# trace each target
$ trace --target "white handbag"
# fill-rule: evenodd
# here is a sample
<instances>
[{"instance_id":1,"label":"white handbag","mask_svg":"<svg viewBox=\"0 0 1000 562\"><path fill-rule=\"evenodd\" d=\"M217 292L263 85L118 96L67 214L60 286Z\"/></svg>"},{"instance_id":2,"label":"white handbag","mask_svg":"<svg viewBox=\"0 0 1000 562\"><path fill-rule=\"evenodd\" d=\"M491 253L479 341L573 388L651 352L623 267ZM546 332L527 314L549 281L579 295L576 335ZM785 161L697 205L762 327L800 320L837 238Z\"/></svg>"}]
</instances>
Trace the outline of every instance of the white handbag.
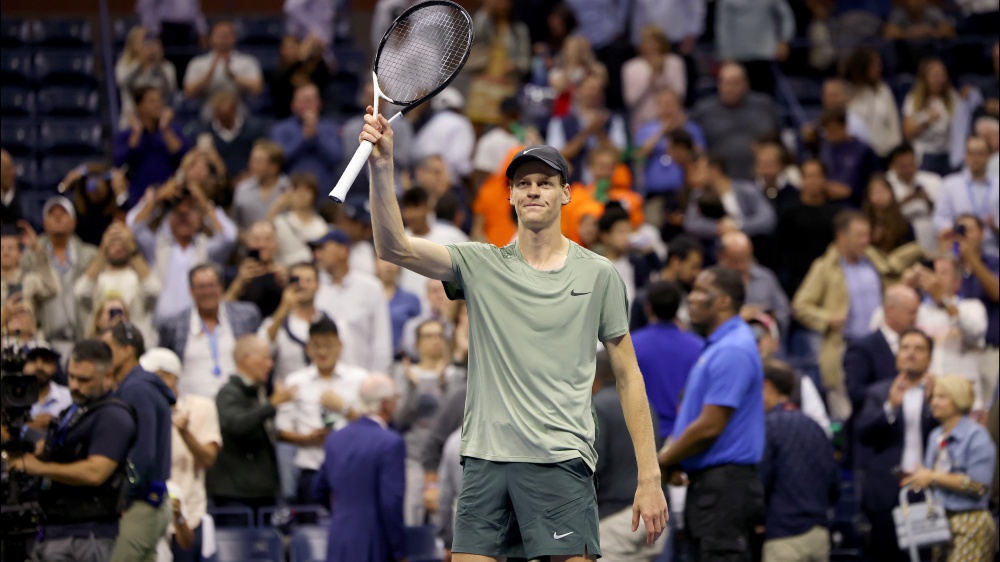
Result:
<instances>
[{"instance_id":1,"label":"white handbag","mask_svg":"<svg viewBox=\"0 0 1000 562\"><path fill-rule=\"evenodd\" d=\"M912 562L920 562L919 549L950 542L952 537L949 522L944 507L934 503L932 493L928 491L925 502L910 504L908 496L910 486L901 488L899 495L899 506L893 509L893 517L896 530L898 545L901 550L908 551Z\"/></svg>"}]
</instances>

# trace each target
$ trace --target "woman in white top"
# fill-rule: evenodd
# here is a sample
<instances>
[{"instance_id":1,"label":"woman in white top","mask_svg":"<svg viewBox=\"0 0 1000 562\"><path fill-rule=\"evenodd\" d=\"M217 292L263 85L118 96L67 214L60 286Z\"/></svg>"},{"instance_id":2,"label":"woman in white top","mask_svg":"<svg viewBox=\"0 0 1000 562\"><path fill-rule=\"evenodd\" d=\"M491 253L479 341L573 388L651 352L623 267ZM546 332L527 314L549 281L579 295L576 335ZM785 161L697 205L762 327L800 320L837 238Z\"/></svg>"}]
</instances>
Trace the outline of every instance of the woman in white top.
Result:
<instances>
[{"instance_id":1,"label":"woman in white top","mask_svg":"<svg viewBox=\"0 0 1000 562\"><path fill-rule=\"evenodd\" d=\"M323 237L331 227L315 210L315 203L319 187L316 179L311 173L293 174L290 179L291 187L277 199L268 214L268 219L273 222L278 245L276 261L281 265L289 266L296 263L313 261L313 255L308 243Z\"/></svg>"},{"instance_id":2,"label":"woman in white top","mask_svg":"<svg viewBox=\"0 0 1000 562\"><path fill-rule=\"evenodd\" d=\"M946 67L940 59L930 58L921 62L915 84L905 98L903 106L903 134L913 145L920 163L920 168L944 176L952 172L949 160L949 152L952 124L960 101L958 94L951 85Z\"/></svg>"},{"instance_id":3,"label":"woman in white top","mask_svg":"<svg viewBox=\"0 0 1000 562\"><path fill-rule=\"evenodd\" d=\"M659 26L650 24L642 29L638 49L640 54L626 62L622 69L622 84L625 103L630 115L630 132L634 135L641 125L657 118L656 92L666 87L676 93L679 99L683 103L687 87L686 71L683 60L680 56L671 53L669 41Z\"/></svg>"},{"instance_id":4,"label":"woman in white top","mask_svg":"<svg viewBox=\"0 0 1000 562\"><path fill-rule=\"evenodd\" d=\"M858 47L851 52L844 64L843 77L850 87L850 99L847 112L857 115L865 124L869 132L869 144L873 151L881 157L886 157L890 151L902 142L902 137L898 109L892 92L882 78L883 65L880 55L872 49L865 47Z\"/></svg>"},{"instance_id":5,"label":"woman in white top","mask_svg":"<svg viewBox=\"0 0 1000 562\"><path fill-rule=\"evenodd\" d=\"M128 124L128 117L135 107L133 93L142 87L154 87L160 90L164 100L169 103L177 89L176 71L172 63L164 59L162 43L156 37L149 37L143 27L137 26L129 30L122 55L115 65L115 79L118 86L121 105L119 125L125 128Z\"/></svg>"}]
</instances>

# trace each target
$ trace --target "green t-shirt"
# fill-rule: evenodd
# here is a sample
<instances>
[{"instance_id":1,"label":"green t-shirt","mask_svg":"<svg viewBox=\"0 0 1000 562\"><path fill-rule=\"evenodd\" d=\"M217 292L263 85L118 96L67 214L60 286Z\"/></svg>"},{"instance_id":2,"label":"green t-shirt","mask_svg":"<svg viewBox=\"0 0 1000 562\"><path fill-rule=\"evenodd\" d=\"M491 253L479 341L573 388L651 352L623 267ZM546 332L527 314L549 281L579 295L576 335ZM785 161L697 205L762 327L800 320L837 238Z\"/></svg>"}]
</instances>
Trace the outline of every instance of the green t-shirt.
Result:
<instances>
[{"instance_id":1,"label":"green t-shirt","mask_svg":"<svg viewBox=\"0 0 1000 562\"><path fill-rule=\"evenodd\" d=\"M487 244L472 242L448 245L457 284L467 302L470 327L468 388L462 432L461 455L499 462L555 463L581 457L593 471L596 465L595 424L591 407L592 384L595 376L597 343L624 335L628 329L626 287L610 261L572 242L564 267L547 273L532 268L523 257L516 242L502 248ZM456 287L447 284L452 297Z\"/></svg>"}]
</instances>

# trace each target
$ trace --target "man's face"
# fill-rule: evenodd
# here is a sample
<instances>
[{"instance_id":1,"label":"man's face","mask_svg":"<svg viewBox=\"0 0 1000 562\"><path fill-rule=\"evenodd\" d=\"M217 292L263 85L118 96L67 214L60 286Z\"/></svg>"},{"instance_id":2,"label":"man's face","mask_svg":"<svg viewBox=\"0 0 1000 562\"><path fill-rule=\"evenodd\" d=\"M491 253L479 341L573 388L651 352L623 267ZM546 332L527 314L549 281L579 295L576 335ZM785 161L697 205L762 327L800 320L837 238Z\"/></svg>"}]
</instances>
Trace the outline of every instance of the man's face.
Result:
<instances>
[{"instance_id":1,"label":"man's face","mask_svg":"<svg viewBox=\"0 0 1000 562\"><path fill-rule=\"evenodd\" d=\"M802 185L801 187L802 193L812 197L823 193L826 180L823 170L819 163L815 162L807 162L801 167L802 179Z\"/></svg>"},{"instance_id":2,"label":"man's face","mask_svg":"<svg viewBox=\"0 0 1000 562\"><path fill-rule=\"evenodd\" d=\"M628 253L630 247L629 242L629 237L632 233L632 229L628 220L619 220L613 224L609 231L601 235L603 244L618 254L624 254Z\"/></svg>"},{"instance_id":3,"label":"man's face","mask_svg":"<svg viewBox=\"0 0 1000 562\"><path fill-rule=\"evenodd\" d=\"M672 263L676 269L676 279L686 290L690 291L695 281L702 271L703 267L703 257L701 253L697 251L691 251L683 260L673 260Z\"/></svg>"},{"instance_id":4,"label":"man's face","mask_svg":"<svg viewBox=\"0 0 1000 562\"><path fill-rule=\"evenodd\" d=\"M781 155L779 151L773 147L767 146L761 148L756 152L755 159L755 168L756 176L768 184L775 183L782 170Z\"/></svg>"},{"instance_id":5,"label":"man's face","mask_svg":"<svg viewBox=\"0 0 1000 562\"><path fill-rule=\"evenodd\" d=\"M741 103L749 87L746 76L740 68L734 65L726 65L720 72L718 82L718 95L723 104L729 106L734 106Z\"/></svg>"},{"instance_id":6,"label":"man's face","mask_svg":"<svg viewBox=\"0 0 1000 562\"><path fill-rule=\"evenodd\" d=\"M885 323L889 328L898 333L915 327L917 315L919 308L919 298L915 295L905 297L899 296L892 301L887 300L884 309Z\"/></svg>"},{"instance_id":7,"label":"man's face","mask_svg":"<svg viewBox=\"0 0 1000 562\"><path fill-rule=\"evenodd\" d=\"M170 212L169 224L175 240L190 241L198 232L202 226L202 214L195 206L189 197L178 203Z\"/></svg>"},{"instance_id":8,"label":"man's face","mask_svg":"<svg viewBox=\"0 0 1000 562\"><path fill-rule=\"evenodd\" d=\"M116 371L131 358L129 347L120 345L115 339L110 331L107 331L101 335L101 339L111 348L113 358L112 363L114 370Z\"/></svg>"},{"instance_id":9,"label":"man's face","mask_svg":"<svg viewBox=\"0 0 1000 562\"><path fill-rule=\"evenodd\" d=\"M127 264L130 259L130 252L124 240L120 237L113 237L108 243L106 250L106 258L111 265L117 267L121 267Z\"/></svg>"},{"instance_id":10,"label":"man's face","mask_svg":"<svg viewBox=\"0 0 1000 562\"><path fill-rule=\"evenodd\" d=\"M930 363L931 353L925 338L914 332L903 337L900 341L897 356L897 370L912 375L920 375L926 373Z\"/></svg>"},{"instance_id":11,"label":"man's face","mask_svg":"<svg viewBox=\"0 0 1000 562\"><path fill-rule=\"evenodd\" d=\"M13 269L17 267L22 257L22 253L19 239L15 236L2 236L0 239L0 261L2 261L3 269Z\"/></svg>"},{"instance_id":12,"label":"man's face","mask_svg":"<svg viewBox=\"0 0 1000 562\"><path fill-rule=\"evenodd\" d=\"M428 220L429 208L427 204L408 204L401 207L401 213L404 225L412 230L421 232L426 230Z\"/></svg>"},{"instance_id":13,"label":"man's face","mask_svg":"<svg viewBox=\"0 0 1000 562\"><path fill-rule=\"evenodd\" d=\"M338 242L331 241L324 244L314 250L314 256L318 266L322 269L329 269L333 267L340 267L347 263L349 256L349 247Z\"/></svg>"},{"instance_id":14,"label":"man's face","mask_svg":"<svg viewBox=\"0 0 1000 562\"><path fill-rule=\"evenodd\" d=\"M541 161L529 161L518 167L511 181L511 203L514 207L519 221L529 228L541 228L559 220L562 206L569 201L569 186L561 184L561 175Z\"/></svg>"},{"instance_id":15,"label":"man's face","mask_svg":"<svg viewBox=\"0 0 1000 562\"><path fill-rule=\"evenodd\" d=\"M688 296L688 304L690 321L693 328L700 333L707 335L708 331L714 323L722 307L724 297L714 285L715 276L710 272L706 271L698 275Z\"/></svg>"},{"instance_id":16,"label":"man's face","mask_svg":"<svg viewBox=\"0 0 1000 562\"><path fill-rule=\"evenodd\" d=\"M66 236L71 234L75 231L76 225L76 219L69 214L61 205L53 205L43 220L43 227L45 232L50 236Z\"/></svg>"},{"instance_id":17,"label":"man's face","mask_svg":"<svg viewBox=\"0 0 1000 562\"><path fill-rule=\"evenodd\" d=\"M276 176L278 171L277 167L271 160L267 151L259 147L251 150L250 157L248 163L248 169L250 173L259 179L270 178Z\"/></svg>"},{"instance_id":18,"label":"man's face","mask_svg":"<svg viewBox=\"0 0 1000 562\"><path fill-rule=\"evenodd\" d=\"M341 343L337 335L330 334L319 334L310 337L306 347L306 354L319 370L328 370L335 367L341 352Z\"/></svg>"},{"instance_id":19,"label":"man's face","mask_svg":"<svg viewBox=\"0 0 1000 562\"><path fill-rule=\"evenodd\" d=\"M234 48L236 40L235 33L232 25L228 23L219 23L212 29L210 37L210 43L213 50L222 54L230 53Z\"/></svg>"},{"instance_id":20,"label":"man's face","mask_svg":"<svg viewBox=\"0 0 1000 562\"><path fill-rule=\"evenodd\" d=\"M197 271L191 281L191 293L196 306L200 311L209 311L216 310L220 304L223 293L221 282L216 272L208 269Z\"/></svg>"},{"instance_id":21,"label":"man's face","mask_svg":"<svg viewBox=\"0 0 1000 562\"><path fill-rule=\"evenodd\" d=\"M394 283L398 280L401 268L393 263L383 260L377 259L375 265L376 275L383 284Z\"/></svg>"},{"instance_id":22,"label":"man's face","mask_svg":"<svg viewBox=\"0 0 1000 562\"><path fill-rule=\"evenodd\" d=\"M837 109L846 108L849 100L844 82L837 80L828 80L823 83L821 103L824 109Z\"/></svg>"},{"instance_id":23,"label":"man's face","mask_svg":"<svg viewBox=\"0 0 1000 562\"><path fill-rule=\"evenodd\" d=\"M308 304L313 302L318 288L318 280L316 272L310 267L301 267L292 268L290 272L290 276L297 277L296 290L299 304Z\"/></svg>"},{"instance_id":24,"label":"man's face","mask_svg":"<svg viewBox=\"0 0 1000 562\"><path fill-rule=\"evenodd\" d=\"M157 90L148 90L137 107L138 113L143 120L147 120L158 121L162 114L164 107L163 99L161 93Z\"/></svg>"},{"instance_id":25,"label":"man's face","mask_svg":"<svg viewBox=\"0 0 1000 562\"><path fill-rule=\"evenodd\" d=\"M747 247L734 245L731 247L725 247L723 251L719 254L719 264L723 266L734 270L745 276L749 274L750 267L752 262L752 252Z\"/></svg>"},{"instance_id":26,"label":"man's face","mask_svg":"<svg viewBox=\"0 0 1000 562\"><path fill-rule=\"evenodd\" d=\"M891 171L895 172L896 176L901 180L905 182L909 182L913 180L917 171L917 162L914 153L907 153L898 154L891 164Z\"/></svg>"},{"instance_id":27,"label":"man's face","mask_svg":"<svg viewBox=\"0 0 1000 562\"><path fill-rule=\"evenodd\" d=\"M990 157L990 152L985 140L978 137L972 137L967 141L965 162L969 170L973 175L980 176L984 174Z\"/></svg>"},{"instance_id":28,"label":"man's face","mask_svg":"<svg viewBox=\"0 0 1000 562\"><path fill-rule=\"evenodd\" d=\"M682 109L677 95L671 90L667 89L658 94L656 98L656 105L658 113L660 119L666 121L673 121Z\"/></svg>"},{"instance_id":29,"label":"man's face","mask_svg":"<svg viewBox=\"0 0 1000 562\"><path fill-rule=\"evenodd\" d=\"M446 350L446 339L444 326L438 322L429 322L420 327L417 334L417 350L420 358L438 359L442 358Z\"/></svg>"},{"instance_id":30,"label":"man's face","mask_svg":"<svg viewBox=\"0 0 1000 562\"><path fill-rule=\"evenodd\" d=\"M425 189L433 197L439 197L449 189L451 180L449 171L443 159L439 157L429 158L415 168L414 176L415 184Z\"/></svg>"},{"instance_id":31,"label":"man's face","mask_svg":"<svg viewBox=\"0 0 1000 562\"><path fill-rule=\"evenodd\" d=\"M250 249L257 249L260 253L260 260L264 262L268 262L272 261L277 249L277 242L275 233L272 227L262 224L258 224L253 226L249 232L247 238L247 247Z\"/></svg>"},{"instance_id":32,"label":"man's face","mask_svg":"<svg viewBox=\"0 0 1000 562\"><path fill-rule=\"evenodd\" d=\"M615 155L607 152L603 152L596 155L592 160L590 166L591 172L595 181L608 180L612 178L617 163L617 159Z\"/></svg>"},{"instance_id":33,"label":"man's face","mask_svg":"<svg viewBox=\"0 0 1000 562\"><path fill-rule=\"evenodd\" d=\"M938 282L948 296L953 296L957 294L961 286L961 278L956 270L955 263L948 259L938 259L934 261L934 274Z\"/></svg>"},{"instance_id":34,"label":"man's face","mask_svg":"<svg viewBox=\"0 0 1000 562\"><path fill-rule=\"evenodd\" d=\"M975 248L981 248L984 240L984 234L983 230L976 221L969 217L961 217L955 222L959 225L961 225L965 228L965 233L962 237Z\"/></svg>"},{"instance_id":35,"label":"man's face","mask_svg":"<svg viewBox=\"0 0 1000 562\"><path fill-rule=\"evenodd\" d=\"M87 361L77 362L71 358L67 369L68 387L75 404L84 405L100 398L106 394L106 381L108 373L99 371L94 363Z\"/></svg>"},{"instance_id":36,"label":"man's face","mask_svg":"<svg viewBox=\"0 0 1000 562\"><path fill-rule=\"evenodd\" d=\"M835 144L845 142L849 137L845 124L834 120L830 120L822 125L823 131L826 141Z\"/></svg>"},{"instance_id":37,"label":"man's face","mask_svg":"<svg viewBox=\"0 0 1000 562\"><path fill-rule=\"evenodd\" d=\"M576 99L581 106L589 108L595 108L602 107L604 102L604 88L603 81L596 77L592 76L584 79L579 85L575 93Z\"/></svg>"},{"instance_id":38,"label":"man's face","mask_svg":"<svg viewBox=\"0 0 1000 562\"><path fill-rule=\"evenodd\" d=\"M16 168L12 156L5 150L0 150L0 190L5 192L14 187L16 182Z\"/></svg>"},{"instance_id":39,"label":"man's face","mask_svg":"<svg viewBox=\"0 0 1000 562\"><path fill-rule=\"evenodd\" d=\"M321 107L321 102L318 90L315 86L306 86L296 89L294 94L291 108L294 114L301 117L308 113L319 114Z\"/></svg>"},{"instance_id":40,"label":"man's face","mask_svg":"<svg viewBox=\"0 0 1000 562\"><path fill-rule=\"evenodd\" d=\"M266 383L273 365L273 361L271 357L269 347L262 341L258 341L241 360L238 366L242 373L250 378L259 384Z\"/></svg>"},{"instance_id":41,"label":"man's face","mask_svg":"<svg viewBox=\"0 0 1000 562\"><path fill-rule=\"evenodd\" d=\"M867 250L870 244L870 227L867 221L855 220L850 223L845 232L838 233L837 238L840 243L841 251L847 258L856 259L863 255Z\"/></svg>"},{"instance_id":42,"label":"man's face","mask_svg":"<svg viewBox=\"0 0 1000 562\"><path fill-rule=\"evenodd\" d=\"M38 380L39 387L47 386L56 373L58 368L57 362L54 358L40 354L38 354L26 362L22 371L24 375L35 376Z\"/></svg>"}]
</instances>

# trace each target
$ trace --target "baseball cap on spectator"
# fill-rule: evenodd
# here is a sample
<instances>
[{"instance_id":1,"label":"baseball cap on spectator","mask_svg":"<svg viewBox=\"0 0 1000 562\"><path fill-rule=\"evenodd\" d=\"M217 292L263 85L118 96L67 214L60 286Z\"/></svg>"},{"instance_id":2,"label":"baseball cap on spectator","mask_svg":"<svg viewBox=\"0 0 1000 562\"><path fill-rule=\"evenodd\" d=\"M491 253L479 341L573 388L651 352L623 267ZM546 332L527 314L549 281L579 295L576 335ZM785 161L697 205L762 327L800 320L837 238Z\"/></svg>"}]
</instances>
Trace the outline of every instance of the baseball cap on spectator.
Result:
<instances>
[{"instance_id":1,"label":"baseball cap on spectator","mask_svg":"<svg viewBox=\"0 0 1000 562\"><path fill-rule=\"evenodd\" d=\"M325 235L313 241L309 242L309 246L315 249L328 243L332 242L344 245L351 245L351 238L342 230L337 228L333 228Z\"/></svg>"},{"instance_id":2,"label":"baseball cap on spectator","mask_svg":"<svg viewBox=\"0 0 1000 562\"><path fill-rule=\"evenodd\" d=\"M755 339L759 341L764 335L769 335L776 340L780 339L779 329L777 323L773 317L763 312L759 312L747 321L755 335Z\"/></svg>"},{"instance_id":3,"label":"baseball cap on spectator","mask_svg":"<svg viewBox=\"0 0 1000 562\"><path fill-rule=\"evenodd\" d=\"M53 196L46 201L43 207L42 217L46 217L52 209L57 205L61 207L74 219L76 219L76 212L74 207L70 200L63 196Z\"/></svg>"},{"instance_id":4,"label":"baseball cap on spectator","mask_svg":"<svg viewBox=\"0 0 1000 562\"><path fill-rule=\"evenodd\" d=\"M460 110L465 106L465 100L463 96L456 88L448 87L434 97L431 101L431 106L434 111L439 111L447 109Z\"/></svg>"},{"instance_id":5,"label":"baseball cap on spectator","mask_svg":"<svg viewBox=\"0 0 1000 562\"><path fill-rule=\"evenodd\" d=\"M60 355L47 341L39 339L35 339L24 344L22 352L26 360L30 361L40 357L56 360L60 359Z\"/></svg>"},{"instance_id":6,"label":"baseball cap on spectator","mask_svg":"<svg viewBox=\"0 0 1000 562\"><path fill-rule=\"evenodd\" d=\"M345 216L350 219L365 224L371 224L371 220L370 203L368 199L357 198L353 200L348 199L344 208Z\"/></svg>"},{"instance_id":7,"label":"baseball cap on spectator","mask_svg":"<svg viewBox=\"0 0 1000 562\"><path fill-rule=\"evenodd\" d=\"M150 373L155 373L162 371L177 376L181 375L183 371L181 361L176 353L166 348L159 347L150 350L143 354L139 361L141 367L146 371Z\"/></svg>"},{"instance_id":8,"label":"baseball cap on spectator","mask_svg":"<svg viewBox=\"0 0 1000 562\"><path fill-rule=\"evenodd\" d=\"M550 146L542 145L534 145L526 148L517 154L510 163L506 169L506 178L512 179L518 167L527 162L533 160L540 161L561 174L563 183L569 181L569 166L566 160L558 150Z\"/></svg>"}]
</instances>

